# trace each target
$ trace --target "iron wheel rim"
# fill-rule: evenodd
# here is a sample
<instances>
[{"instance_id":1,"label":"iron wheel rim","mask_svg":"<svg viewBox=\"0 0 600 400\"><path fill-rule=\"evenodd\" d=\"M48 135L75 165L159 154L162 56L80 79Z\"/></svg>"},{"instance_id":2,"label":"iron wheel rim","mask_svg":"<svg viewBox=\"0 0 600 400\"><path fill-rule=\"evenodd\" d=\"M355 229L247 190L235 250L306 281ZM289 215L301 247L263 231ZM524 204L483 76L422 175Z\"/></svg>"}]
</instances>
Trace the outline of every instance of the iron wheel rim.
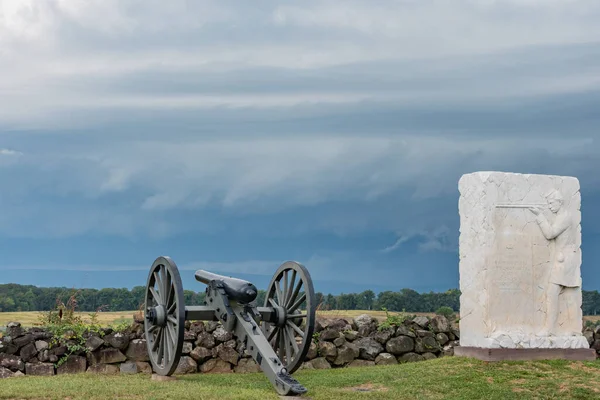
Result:
<instances>
[{"instance_id":1,"label":"iron wheel rim","mask_svg":"<svg viewBox=\"0 0 600 400\"><path fill-rule=\"evenodd\" d=\"M185 321L185 312L183 288L180 275L176 264L168 257L160 257L155 260L149 272L145 295L144 324L148 355L154 371L159 375L167 376L173 374L177 368L182 351L184 339Z\"/></svg>"},{"instance_id":2,"label":"iron wheel rim","mask_svg":"<svg viewBox=\"0 0 600 400\"><path fill-rule=\"evenodd\" d=\"M288 261L281 265L275 273L268 287L265 298L265 307L281 308L285 309L285 317L277 322L263 322L262 327L263 332L282 363L290 374L296 371L302 364L309 350L315 326L315 305L316 299L312 280L307 268L298 262ZM304 302L307 309L303 312L298 310ZM304 287L304 293L300 292ZM297 338L301 339L299 344Z\"/></svg>"}]
</instances>

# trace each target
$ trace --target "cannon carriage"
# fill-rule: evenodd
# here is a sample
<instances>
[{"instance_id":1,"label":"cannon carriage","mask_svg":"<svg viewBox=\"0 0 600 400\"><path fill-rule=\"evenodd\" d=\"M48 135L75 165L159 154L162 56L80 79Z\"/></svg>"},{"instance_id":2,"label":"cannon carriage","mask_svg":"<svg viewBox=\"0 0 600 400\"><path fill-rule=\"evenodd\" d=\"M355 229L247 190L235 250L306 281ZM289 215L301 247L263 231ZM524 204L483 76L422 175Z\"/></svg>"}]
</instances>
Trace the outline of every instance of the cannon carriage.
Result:
<instances>
[{"instance_id":1,"label":"cannon carriage","mask_svg":"<svg viewBox=\"0 0 600 400\"><path fill-rule=\"evenodd\" d=\"M195 272L196 280L206 285L205 306L185 306L180 273L174 261L170 257L162 256L155 260L149 271L146 288L144 312L144 327L149 357L155 373L166 376L172 375L176 370L181 356L184 339L185 321L219 321L227 331L234 334L245 351L250 354L280 395L300 395L308 390L291 376L302 364L310 347L315 325L315 296L313 284L308 270L300 263L289 261L282 264L276 271L268 287L263 307L256 304L257 288L250 282L201 270Z\"/></svg>"}]
</instances>

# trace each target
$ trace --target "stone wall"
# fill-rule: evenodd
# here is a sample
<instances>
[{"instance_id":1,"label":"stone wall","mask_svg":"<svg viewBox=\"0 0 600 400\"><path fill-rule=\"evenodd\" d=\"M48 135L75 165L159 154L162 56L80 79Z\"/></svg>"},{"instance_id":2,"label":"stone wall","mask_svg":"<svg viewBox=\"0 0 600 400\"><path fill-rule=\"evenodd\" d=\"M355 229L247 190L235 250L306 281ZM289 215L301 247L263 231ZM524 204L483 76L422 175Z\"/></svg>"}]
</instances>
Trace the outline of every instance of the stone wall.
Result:
<instances>
[{"instance_id":1,"label":"stone wall","mask_svg":"<svg viewBox=\"0 0 600 400\"><path fill-rule=\"evenodd\" d=\"M442 316L416 318L403 321L399 326L384 327L367 314L351 319L317 319L314 337L302 368L319 369L382 365L421 361L454 354L454 347L459 345L458 326ZM67 335L55 346L51 333L42 328L25 329L18 323L14 322L7 325L4 335L0 340L0 378L26 375L56 375L74 373L118 374L153 373L147 354L142 323L136 322L125 332L114 332L110 329L103 330L101 334L85 334L85 348L76 349L66 358L70 346L77 344ZM183 352L176 374L203 373L233 373L258 372L259 368L248 354L240 353L236 338L226 331L217 322L187 321L186 325ZM591 347L600 352L600 326L596 331L587 328L585 335Z\"/></svg>"},{"instance_id":2,"label":"stone wall","mask_svg":"<svg viewBox=\"0 0 600 400\"><path fill-rule=\"evenodd\" d=\"M318 369L374 365L423 360L453 354L453 346L458 343L458 331L442 315L432 318L418 317L401 325L382 329L376 320L366 314L353 319L317 319L313 340L302 368ZM114 332L110 329L104 329L101 334L85 334L85 348L68 350L78 343L67 335L56 345L51 333L42 328L24 329L18 322L8 323L4 336L0 341L0 377L27 375L50 375L70 373L98 373L107 374L130 373L151 373L142 324L138 320L125 332ZM187 321L182 355L176 374L201 373L259 372L259 368L249 355L240 351L237 339L217 322Z\"/></svg>"}]
</instances>

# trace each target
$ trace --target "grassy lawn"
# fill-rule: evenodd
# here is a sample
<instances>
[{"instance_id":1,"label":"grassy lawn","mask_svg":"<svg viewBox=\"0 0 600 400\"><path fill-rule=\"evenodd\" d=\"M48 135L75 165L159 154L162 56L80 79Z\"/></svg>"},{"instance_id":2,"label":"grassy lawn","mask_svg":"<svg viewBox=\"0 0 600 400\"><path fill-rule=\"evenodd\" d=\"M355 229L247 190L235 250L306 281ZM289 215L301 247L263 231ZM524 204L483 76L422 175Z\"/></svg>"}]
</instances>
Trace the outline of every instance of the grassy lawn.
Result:
<instances>
[{"instance_id":1,"label":"grassy lawn","mask_svg":"<svg viewBox=\"0 0 600 400\"><path fill-rule=\"evenodd\" d=\"M600 362L574 362L560 361L487 363L475 360L455 357L448 357L428 361L391 366L299 371L294 376L310 391L302 398L315 399L530 399L587 399L600 398ZM180 376L177 380L169 382L151 382L149 375L121 376L94 376L86 374L56 377L27 377L4 379L0 386L0 398L39 399L190 399L279 399L265 376L259 374L199 374Z\"/></svg>"}]
</instances>

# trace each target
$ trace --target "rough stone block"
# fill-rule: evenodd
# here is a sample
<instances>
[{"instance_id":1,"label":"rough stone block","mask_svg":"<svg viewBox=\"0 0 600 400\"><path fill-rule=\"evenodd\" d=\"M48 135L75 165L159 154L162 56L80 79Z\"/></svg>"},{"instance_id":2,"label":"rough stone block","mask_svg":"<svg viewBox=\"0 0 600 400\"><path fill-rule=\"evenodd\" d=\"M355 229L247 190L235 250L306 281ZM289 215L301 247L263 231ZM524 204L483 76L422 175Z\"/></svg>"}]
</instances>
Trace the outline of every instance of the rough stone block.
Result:
<instances>
[{"instance_id":1,"label":"rough stone block","mask_svg":"<svg viewBox=\"0 0 600 400\"><path fill-rule=\"evenodd\" d=\"M142 339L137 339L132 341L131 341L127 349L126 353L127 359L135 361L139 361L148 362L149 360L148 352L147 347L146 340Z\"/></svg>"},{"instance_id":2,"label":"rough stone block","mask_svg":"<svg viewBox=\"0 0 600 400\"><path fill-rule=\"evenodd\" d=\"M130 342L129 336L123 333L117 332L118 333L113 333L104 337L104 341L113 347L123 351L127 348Z\"/></svg>"},{"instance_id":3,"label":"rough stone block","mask_svg":"<svg viewBox=\"0 0 600 400\"><path fill-rule=\"evenodd\" d=\"M91 352L95 351L99 348L105 343L104 340L96 336L90 336L86 341L86 349Z\"/></svg>"},{"instance_id":4,"label":"rough stone block","mask_svg":"<svg viewBox=\"0 0 600 400\"><path fill-rule=\"evenodd\" d=\"M24 366L23 362L20 358L15 355L8 354L4 354L0 353L0 367L8 368L9 369L13 371L20 370L22 370Z\"/></svg>"},{"instance_id":5,"label":"rough stone block","mask_svg":"<svg viewBox=\"0 0 600 400\"><path fill-rule=\"evenodd\" d=\"M227 331L221 326L219 326L213 333L213 335L217 343L227 342L228 341L232 339L232 333Z\"/></svg>"},{"instance_id":6,"label":"rough stone block","mask_svg":"<svg viewBox=\"0 0 600 400\"><path fill-rule=\"evenodd\" d=\"M444 333L438 333L435 337L438 342L441 346L445 345L450 340L448 336Z\"/></svg>"},{"instance_id":7,"label":"rough stone block","mask_svg":"<svg viewBox=\"0 0 600 400\"><path fill-rule=\"evenodd\" d=\"M307 359L305 360L311 360L317 357L318 355L318 351L316 343L315 344L312 340L309 346L309 349L305 358Z\"/></svg>"},{"instance_id":8,"label":"rough stone block","mask_svg":"<svg viewBox=\"0 0 600 400\"><path fill-rule=\"evenodd\" d=\"M414 352L421 354L429 352L438 352L442 350L440 345L435 338L430 336L425 337L416 339Z\"/></svg>"},{"instance_id":9,"label":"rough stone block","mask_svg":"<svg viewBox=\"0 0 600 400\"><path fill-rule=\"evenodd\" d=\"M209 321L205 323L205 331L209 333L213 333L220 325L220 323L216 321Z\"/></svg>"},{"instance_id":10,"label":"rough stone block","mask_svg":"<svg viewBox=\"0 0 600 400\"><path fill-rule=\"evenodd\" d=\"M6 333L6 335L12 337L12 338L16 338L24 334L24 330L22 328L20 323L18 322L10 322L5 326L7 326Z\"/></svg>"},{"instance_id":11,"label":"rough stone block","mask_svg":"<svg viewBox=\"0 0 600 400\"><path fill-rule=\"evenodd\" d=\"M449 322L445 316L441 315L437 315L430 320L429 325L430 329L435 333L448 333L450 330L450 326Z\"/></svg>"},{"instance_id":12,"label":"rough stone block","mask_svg":"<svg viewBox=\"0 0 600 400\"><path fill-rule=\"evenodd\" d=\"M332 362L334 365L339 366L347 364L353 361L356 357L359 352L357 347L352 348L350 343L349 345L343 345L337 348L337 354L335 358Z\"/></svg>"},{"instance_id":13,"label":"rough stone block","mask_svg":"<svg viewBox=\"0 0 600 400\"><path fill-rule=\"evenodd\" d=\"M48 342L40 340L39 340L35 342L35 346L38 352L49 348L49 346Z\"/></svg>"},{"instance_id":14,"label":"rough stone block","mask_svg":"<svg viewBox=\"0 0 600 400\"><path fill-rule=\"evenodd\" d=\"M184 333L184 341L189 342L195 342L197 338L197 336L195 332L189 330L185 330Z\"/></svg>"},{"instance_id":15,"label":"rough stone block","mask_svg":"<svg viewBox=\"0 0 600 400\"><path fill-rule=\"evenodd\" d=\"M176 375L188 374L197 372L198 368L197 363L191 357L187 356L182 356L179 361L177 368L174 373Z\"/></svg>"},{"instance_id":16,"label":"rough stone block","mask_svg":"<svg viewBox=\"0 0 600 400\"><path fill-rule=\"evenodd\" d=\"M138 372L146 374L152 374L153 371L152 368L151 364L147 362L143 362L137 361L136 363L138 370Z\"/></svg>"},{"instance_id":17,"label":"rough stone block","mask_svg":"<svg viewBox=\"0 0 600 400\"><path fill-rule=\"evenodd\" d=\"M53 364L45 363L26 363L25 368L25 374L32 376L53 376L55 373L55 368Z\"/></svg>"},{"instance_id":18,"label":"rough stone block","mask_svg":"<svg viewBox=\"0 0 600 400\"><path fill-rule=\"evenodd\" d=\"M127 357L117 349L113 348L108 348L102 349L89 354L89 360L91 365L98 364L111 364L120 363L126 361Z\"/></svg>"},{"instance_id":19,"label":"rough stone block","mask_svg":"<svg viewBox=\"0 0 600 400\"><path fill-rule=\"evenodd\" d=\"M0 367L0 379L14 377L14 373L8 369L3 367Z\"/></svg>"},{"instance_id":20,"label":"rough stone block","mask_svg":"<svg viewBox=\"0 0 600 400\"><path fill-rule=\"evenodd\" d=\"M192 322L189 329L192 332L196 335L200 333L205 331L204 321L195 321L193 322Z\"/></svg>"},{"instance_id":21,"label":"rough stone block","mask_svg":"<svg viewBox=\"0 0 600 400\"><path fill-rule=\"evenodd\" d=\"M60 357L67 353L68 350L66 346L60 346L56 347L53 347L49 352L51 357L53 355L57 357Z\"/></svg>"},{"instance_id":22,"label":"rough stone block","mask_svg":"<svg viewBox=\"0 0 600 400\"><path fill-rule=\"evenodd\" d=\"M134 362L125 362L120 365L120 373L123 374L136 374L139 372L137 364Z\"/></svg>"},{"instance_id":23,"label":"rough stone block","mask_svg":"<svg viewBox=\"0 0 600 400\"><path fill-rule=\"evenodd\" d=\"M34 341L34 336L30 334L26 334L24 335L13 339L12 343L18 347L21 348L25 346Z\"/></svg>"},{"instance_id":24,"label":"rough stone block","mask_svg":"<svg viewBox=\"0 0 600 400\"><path fill-rule=\"evenodd\" d=\"M332 368L329 362L323 357L318 357L306 363L309 364L312 368L310 369L330 369Z\"/></svg>"},{"instance_id":25,"label":"rough stone block","mask_svg":"<svg viewBox=\"0 0 600 400\"><path fill-rule=\"evenodd\" d=\"M415 347L415 343L413 339L407 336L400 336L390 339L386 344L386 348L387 352L395 355L399 355L413 351Z\"/></svg>"},{"instance_id":26,"label":"rough stone block","mask_svg":"<svg viewBox=\"0 0 600 400\"><path fill-rule=\"evenodd\" d=\"M37 351L34 343L30 343L26 345L20 350L20 355L21 359L25 362L29 361L36 356L38 352Z\"/></svg>"},{"instance_id":27,"label":"rough stone block","mask_svg":"<svg viewBox=\"0 0 600 400\"><path fill-rule=\"evenodd\" d=\"M353 343L358 347L360 354L360 358L364 360L374 361L378 354L383 353L384 349L382 345L374 339L369 337L370 338L362 338Z\"/></svg>"},{"instance_id":28,"label":"rough stone block","mask_svg":"<svg viewBox=\"0 0 600 400\"><path fill-rule=\"evenodd\" d=\"M241 359L238 364L234 369L234 372L239 373L256 373L261 371L260 367L256 363L253 359Z\"/></svg>"},{"instance_id":29,"label":"rough stone block","mask_svg":"<svg viewBox=\"0 0 600 400\"><path fill-rule=\"evenodd\" d=\"M193 349L193 344L189 342L184 342L183 345L182 350L182 354L186 355L190 354Z\"/></svg>"},{"instance_id":30,"label":"rough stone block","mask_svg":"<svg viewBox=\"0 0 600 400\"><path fill-rule=\"evenodd\" d=\"M384 346L388 340L394 336L395 332L395 328L387 328L382 330L378 330L370 335L377 341Z\"/></svg>"},{"instance_id":31,"label":"rough stone block","mask_svg":"<svg viewBox=\"0 0 600 400\"><path fill-rule=\"evenodd\" d=\"M86 358L81 356L70 355L64 363L57 368L57 374L75 374L82 373L86 372L87 362Z\"/></svg>"},{"instance_id":32,"label":"rough stone block","mask_svg":"<svg viewBox=\"0 0 600 400\"><path fill-rule=\"evenodd\" d=\"M580 348L590 347L582 333L581 286L581 235L580 188L578 180L572 177L494 172L477 172L461 176L459 184L460 237L459 241L460 273L460 336L460 345L487 348Z\"/></svg>"},{"instance_id":33,"label":"rough stone block","mask_svg":"<svg viewBox=\"0 0 600 400\"><path fill-rule=\"evenodd\" d=\"M49 350L46 349L41 351L38 354L38 360L41 362L48 362L50 359L50 355Z\"/></svg>"},{"instance_id":34,"label":"rough stone block","mask_svg":"<svg viewBox=\"0 0 600 400\"><path fill-rule=\"evenodd\" d=\"M401 325L397 328L395 336L397 337L400 336L407 336L412 338L416 338L416 333L407 326L405 325Z\"/></svg>"},{"instance_id":35,"label":"rough stone block","mask_svg":"<svg viewBox=\"0 0 600 400\"><path fill-rule=\"evenodd\" d=\"M204 373L209 373L207 372L216 373L232 373L232 368L231 364L220 359L211 359L203 363L200 367L200 371Z\"/></svg>"},{"instance_id":36,"label":"rough stone block","mask_svg":"<svg viewBox=\"0 0 600 400\"><path fill-rule=\"evenodd\" d=\"M10 342L6 341L2 341L1 343L0 341L0 354L4 353L5 354L15 354L18 352L19 348L15 345Z\"/></svg>"},{"instance_id":37,"label":"rough stone block","mask_svg":"<svg viewBox=\"0 0 600 400\"><path fill-rule=\"evenodd\" d=\"M381 353L376 357L375 362L376 365L391 365L398 364L397 360L395 356L389 353Z\"/></svg>"},{"instance_id":38,"label":"rough stone block","mask_svg":"<svg viewBox=\"0 0 600 400\"><path fill-rule=\"evenodd\" d=\"M193 350L190 354L190 355L193 359L199 363L202 363L212 357L212 351L203 347L197 347L193 349Z\"/></svg>"},{"instance_id":39,"label":"rough stone block","mask_svg":"<svg viewBox=\"0 0 600 400\"><path fill-rule=\"evenodd\" d=\"M53 336L51 333L42 328L33 327L29 329L29 333L31 333L35 341L46 341L52 338Z\"/></svg>"},{"instance_id":40,"label":"rough stone block","mask_svg":"<svg viewBox=\"0 0 600 400\"><path fill-rule=\"evenodd\" d=\"M240 357L238 352L233 348L225 346L220 345L218 348L217 355L219 358L233 365L237 365Z\"/></svg>"},{"instance_id":41,"label":"rough stone block","mask_svg":"<svg viewBox=\"0 0 600 400\"><path fill-rule=\"evenodd\" d=\"M333 361L337 356L337 349L335 345L333 343L325 341L320 341L318 344L318 350L320 355L326 358L330 361Z\"/></svg>"}]
</instances>

